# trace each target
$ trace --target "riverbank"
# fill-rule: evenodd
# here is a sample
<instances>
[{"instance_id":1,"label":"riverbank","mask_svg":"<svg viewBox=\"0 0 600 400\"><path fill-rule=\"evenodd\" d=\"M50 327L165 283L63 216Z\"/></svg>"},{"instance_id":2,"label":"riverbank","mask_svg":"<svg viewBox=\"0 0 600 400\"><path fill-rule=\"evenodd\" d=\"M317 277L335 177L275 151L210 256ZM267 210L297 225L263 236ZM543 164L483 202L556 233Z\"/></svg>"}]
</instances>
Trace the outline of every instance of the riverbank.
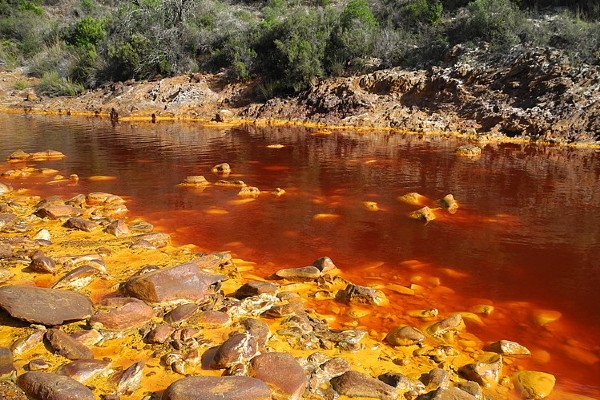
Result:
<instances>
[{"instance_id":1,"label":"riverbank","mask_svg":"<svg viewBox=\"0 0 600 400\"><path fill-rule=\"evenodd\" d=\"M322 127L382 128L405 132L444 132L461 135L478 140L529 141L590 147L598 146L600 138L600 106L597 100L600 96L600 68L588 65L573 66L561 52L538 49L510 54L505 59L490 63L484 50L470 51L458 46L449 55L452 59L451 67L411 71L394 68L355 76L322 80L295 97L263 99L261 82L231 83L221 74L194 74L150 81L130 81L113 83L72 98L40 98L35 93L36 79L23 77L17 72L3 72L0 81L0 103L4 112L99 116L125 121L145 121L178 120L237 124L244 123L304 125Z\"/></svg>"},{"instance_id":2,"label":"riverbank","mask_svg":"<svg viewBox=\"0 0 600 400\"><path fill-rule=\"evenodd\" d=\"M4 281L0 294L3 324L0 337L3 354L2 371L33 397L57 383L68 389L60 393L80 393L83 398L187 398L187 393L205 393L207 385L231 385L232 394L250 398L300 398L362 397L366 398L473 399L486 394L496 398L530 398L532 389L541 396L549 393L555 379L546 373L525 372L530 351L505 337L486 344L471 332L481 323L492 323L496 312L490 304L439 316L435 308L409 311L407 317L389 316L390 325L376 329L368 325L368 315L386 313L388 302L400 293L418 292L426 298L427 282L411 287L398 285L391 291L349 283L328 257L315 260L311 266L279 270L272 276L257 276L254 263L233 258L227 253L199 254L194 245L175 246L166 232L156 232L150 224L138 218L129 217L124 199L117 195L94 192L63 199L32 196L26 188L11 191L10 180L34 179L77 186L78 176L61 177L61 172L27 167L27 160L61 157L56 153L40 153L33 156L19 153L6 168L2 188L2 267ZM558 315L538 313L537 324L550 324ZM17 399L19 389L6 382L4 391ZM549 398L569 398L570 394L557 390ZM209 380L186 377L192 375L216 377ZM254 378L216 378L223 375ZM45 307L60 302L61 308Z\"/></svg>"}]
</instances>

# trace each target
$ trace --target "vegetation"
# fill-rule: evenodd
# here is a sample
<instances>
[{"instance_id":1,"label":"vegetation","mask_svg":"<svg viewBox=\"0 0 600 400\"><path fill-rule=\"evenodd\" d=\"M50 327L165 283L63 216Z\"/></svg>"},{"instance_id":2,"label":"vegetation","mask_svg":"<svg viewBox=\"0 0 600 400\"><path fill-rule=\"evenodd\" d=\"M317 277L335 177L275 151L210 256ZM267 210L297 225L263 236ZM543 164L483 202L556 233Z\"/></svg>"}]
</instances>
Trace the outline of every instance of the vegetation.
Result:
<instances>
[{"instance_id":1,"label":"vegetation","mask_svg":"<svg viewBox=\"0 0 600 400\"><path fill-rule=\"evenodd\" d=\"M221 72L231 80L261 79L265 96L299 92L321 77L351 74L371 69L389 67L422 68L442 64L448 50L457 45L468 48L485 45L491 56L505 54L509 48L550 47L561 49L575 63L600 64L600 0L240 0L81 0L75 7L63 0L0 0L0 67L11 68L22 66L32 75L42 78L45 86L38 91L50 95L79 92L83 87L92 88L114 80L144 79L201 71Z\"/></svg>"}]
</instances>

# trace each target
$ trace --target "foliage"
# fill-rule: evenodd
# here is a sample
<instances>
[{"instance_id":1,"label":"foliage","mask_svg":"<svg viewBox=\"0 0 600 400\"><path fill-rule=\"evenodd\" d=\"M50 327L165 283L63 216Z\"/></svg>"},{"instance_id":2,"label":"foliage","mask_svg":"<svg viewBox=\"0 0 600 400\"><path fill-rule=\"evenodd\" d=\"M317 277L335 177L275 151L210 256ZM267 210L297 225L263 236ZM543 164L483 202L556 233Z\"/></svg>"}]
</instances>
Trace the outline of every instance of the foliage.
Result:
<instances>
[{"instance_id":1,"label":"foliage","mask_svg":"<svg viewBox=\"0 0 600 400\"><path fill-rule=\"evenodd\" d=\"M467 35L473 37L485 40L501 48L509 47L519 42L519 33L524 25L524 19L523 15L515 4L509 0L475 0L468 4L469 17L465 25Z\"/></svg>"},{"instance_id":2,"label":"foliage","mask_svg":"<svg viewBox=\"0 0 600 400\"><path fill-rule=\"evenodd\" d=\"M42 95L50 97L67 96L74 96L84 92L84 88L81 84L74 83L69 79L62 78L55 72L47 72L42 77L39 83L35 88L35 90L38 95Z\"/></svg>"},{"instance_id":3,"label":"foliage","mask_svg":"<svg viewBox=\"0 0 600 400\"><path fill-rule=\"evenodd\" d=\"M106 37L105 24L103 20L90 17L86 17L76 23L70 35L66 39L67 43L76 46L90 49L94 48Z\"/></svg>"},{"instance_id":4,"label":"foliage","mask_svg":"<svg viewBox=\"0 0 600 400\"><path fill-rule=\"evenodd\" d=\"M16 81L15 80L14 86L13 86L15 90L23 90L29 87L29 82L25 79L21 78Z\"/></svg>"}]
</instances>

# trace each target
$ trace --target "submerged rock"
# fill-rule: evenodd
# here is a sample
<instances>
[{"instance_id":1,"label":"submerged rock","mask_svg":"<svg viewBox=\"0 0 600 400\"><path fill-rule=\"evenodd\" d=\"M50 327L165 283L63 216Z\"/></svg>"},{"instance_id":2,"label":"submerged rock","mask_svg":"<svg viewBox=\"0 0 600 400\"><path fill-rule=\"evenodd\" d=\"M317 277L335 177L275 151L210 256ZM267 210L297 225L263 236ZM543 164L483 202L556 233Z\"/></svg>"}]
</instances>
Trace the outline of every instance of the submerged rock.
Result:
<instances>
[{"instance_id":1,"label":"submerged rock","mask_svg":"<svg viewBox=\"0 0 600 400\"><path fill-rule=\"evenodd\" d=\"M339 292L336 297L340 301L350 304L358 304L381 305L387 304L388 301L385 295L382 291L373 288L352 284L348 284L345 289Z\"/></svg>"},{"instance_id":2,"label":"submerged rock","mask_svg":"<svg viewBox=\"0 0 600 400\"><path fill-rule=\"evenodd\" d=\"M394 346L408 346L418 344L425 340L425 336L422 332L417 329L410 326L402 325L394 328L387 334L386 339L387 342Z\"/></svg>"},{"instance_id":3,"label":"submerged rock","mask_svg":"<svg viewBox=\"0 0 600 400\"><path fill-rule=\"evenodd\" d=\"M436 217L434 211L430 208L426 206L425 206L409 214L410 218L426 222L427 223L436 219Z\"/></svg>"},{"instance_id":4,"label":"submerged rock","mask_svg":"<svg viewBox=\"0 0 600 400\"><path fill-rule=\"evenodd\" d=\"M460 145L455 151L455 154L462 157L468 157L475 158L481 156L482 151L480 147L470 144Z\"/></svg>"},{"instance_id":5,"label":"submerged rock","mask_svg":"<svg viewBox=\"0 0 600 400\"><path fill-rule=\"evenodd\" d=\"M527 357L531 355L530 350L524 346L512 341L504 340L500 340L489 345L489 349L494 352L498 353L504 356L517 357Z\"/></svg>"},{"instance_id":6,"label":"submerged rock","mask_svg":"<svg viewBox=\"0 0 600 400\"><path fill-rule=\"evenodd\" d=\"M0 288L0 306L8 312L12 317L34 323L38 323L44 325L60 325L66 321L81 320L90 317L92 313L92 303L88 297L78 293L73 292L42 288L21 286L5 286Z\"/></svg>"},{"instance_id":7,"label":"submerged rock","mask_svg":"<svg viewBox=\"0 0 600 400\"><path fill-rule=\"evenodd\" d=\"M454 214L458 210L459 206L457 201L455 200L453 195L452 194L448 194L441 199L436 202L443 208L447 210L450 214Z\"/></svg>"}]
</instances>

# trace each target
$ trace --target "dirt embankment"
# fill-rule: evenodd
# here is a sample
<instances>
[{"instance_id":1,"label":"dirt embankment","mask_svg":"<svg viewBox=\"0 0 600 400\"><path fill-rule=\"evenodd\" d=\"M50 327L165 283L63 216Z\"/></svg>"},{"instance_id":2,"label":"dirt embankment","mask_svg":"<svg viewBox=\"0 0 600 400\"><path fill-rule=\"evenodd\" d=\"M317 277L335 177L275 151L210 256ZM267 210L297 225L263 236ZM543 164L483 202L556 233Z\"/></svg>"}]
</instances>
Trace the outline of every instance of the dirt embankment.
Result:
<instances>
[{"instance_id":1,"label":"dirt embankment","mask_svg":"<svg viewBox=\"0 0 600 400\"><path fill-rule=\"evenodd\" d=\"M74 98L44 99L33 94L33 89L14 90L14 82L19 74L4 72L0 86L1 101L4 108L18 112L77 113L108 115L114 108L119 118L225 120L284 120L296 123L315 123L331 125L379 127L389 127L413 131L448 131L472 134L494 134L560 143L597 143L600 139L600 67L586 65L574 66L560 52L541 49L507 55L505 59L491 62L481 50L471 53L456 47L449 54L448 67L438 67L427 70L410 71L394 68L355 76L322 80L296 97L276 98L261 103L261 86L258 81L245 84L229 83L219 74L195 74L151 81L132 81L111 84Z\"/></svg>"}]
</instances>

